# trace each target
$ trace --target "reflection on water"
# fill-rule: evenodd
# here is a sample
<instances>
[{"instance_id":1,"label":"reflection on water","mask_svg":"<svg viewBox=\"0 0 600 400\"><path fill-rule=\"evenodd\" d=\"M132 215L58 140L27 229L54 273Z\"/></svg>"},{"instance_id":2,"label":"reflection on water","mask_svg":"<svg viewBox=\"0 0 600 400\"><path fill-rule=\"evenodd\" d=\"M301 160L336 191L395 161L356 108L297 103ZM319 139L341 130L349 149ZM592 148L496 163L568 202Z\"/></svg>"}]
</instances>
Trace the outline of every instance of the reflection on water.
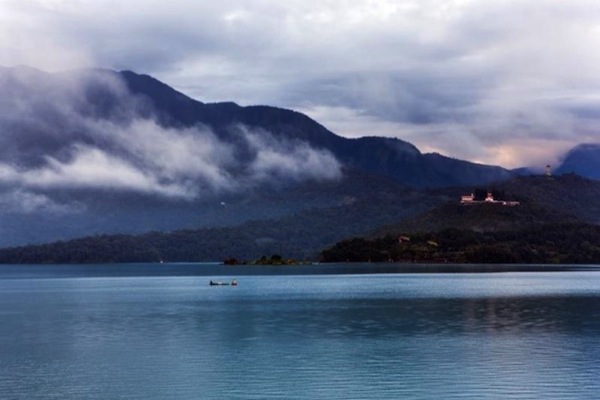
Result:
<instances>
[{"instance_id":1,"label":"reflection on water","mask_svg":"<svg viewBox=\"0 0 600 400\"><path fill-rule=\"evenodd\" d=\"M594 398L600 391L600 346L600 272L531 272L498 274L311 275L247 276L239 278L239 287L209 287L206 276L170 277L114 277L39 279L33 277L4 279L0 276L0 398L115 399L228 399L296 399L333 398L356 399L438 398L565 399Z\"/></svg>"}]
</instances>

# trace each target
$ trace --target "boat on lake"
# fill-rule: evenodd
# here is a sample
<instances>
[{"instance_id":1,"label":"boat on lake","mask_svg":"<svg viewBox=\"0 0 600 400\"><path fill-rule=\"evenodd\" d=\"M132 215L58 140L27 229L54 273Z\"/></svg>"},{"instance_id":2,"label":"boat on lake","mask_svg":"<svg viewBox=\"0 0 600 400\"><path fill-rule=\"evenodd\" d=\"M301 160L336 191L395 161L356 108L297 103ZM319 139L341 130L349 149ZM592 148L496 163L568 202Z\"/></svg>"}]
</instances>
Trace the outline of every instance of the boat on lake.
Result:
<instances>
[{"instance_id":1,"label":"boat on lake","mask_svg":"<svg viewBox=\"0 0 600 400\"><path fill-rule=\"evenodd\" d=\"M209 285L212 286L237 286L237 281L238 280L234 279L230 282L222 281L216 281L210 280Z\"/></svg>"}]
</instances>

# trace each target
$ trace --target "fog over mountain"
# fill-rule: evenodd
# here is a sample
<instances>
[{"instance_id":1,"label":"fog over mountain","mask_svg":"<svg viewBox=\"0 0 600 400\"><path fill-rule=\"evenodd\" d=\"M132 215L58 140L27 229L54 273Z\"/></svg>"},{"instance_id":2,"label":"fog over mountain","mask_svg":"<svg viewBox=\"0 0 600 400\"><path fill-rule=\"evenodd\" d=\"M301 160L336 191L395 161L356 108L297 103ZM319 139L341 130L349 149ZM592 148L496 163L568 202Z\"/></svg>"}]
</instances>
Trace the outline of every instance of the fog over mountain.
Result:
<instances>
[{"instance_id":1,"label":"fog over mountain","mask_svg":"<svg viewBox=\"0 0 600 400\"><path fill-rule=\"evenodd\" d=\"M62 189L112 189L191 199L208 194L242 191L278 177L288 180L301 181L308 179L338 179L341 175L340 165L330 153L312 147L304 142L275 138L266 131L248 128L241 124L230 127L227 140L216 136L209 126L174 127L159 123L156 116L160 113L146 98L132 94L118 74L107 71L75 71L50 77L41 72L24 68L3 71L0 83L4 93L0 109L0 144L4 150L0 156L0 181L14 200L22 199L26 208L51 203L35 191Z\"/></svg>"},{"instance_id":2,"label":"fog over mountain","mask_svg":"<svg viewBox=\"0 0 600 400\"><path fill-rule=\"evenodd\" d=\"M315 207L338 207L362 199L367 205L369 196L386 188L394 188L402 205L411 192L421 188L481 184L506 179L515 174L503 168L472 163L435 154L423 154L413 145L398 139L378 137L342 138L302 113L268 106L240 106L234 103L204 103L194 100L152 77L131 72L91 69L49 73L23 66L0 69L0 198L1 212L0 245L30 243L100 233L131 232L231 225L251 219L275 218ZM367 180L374 184L365 191ZM415 205L406 203L406 211Z\"/></svg>"}]
</instances>

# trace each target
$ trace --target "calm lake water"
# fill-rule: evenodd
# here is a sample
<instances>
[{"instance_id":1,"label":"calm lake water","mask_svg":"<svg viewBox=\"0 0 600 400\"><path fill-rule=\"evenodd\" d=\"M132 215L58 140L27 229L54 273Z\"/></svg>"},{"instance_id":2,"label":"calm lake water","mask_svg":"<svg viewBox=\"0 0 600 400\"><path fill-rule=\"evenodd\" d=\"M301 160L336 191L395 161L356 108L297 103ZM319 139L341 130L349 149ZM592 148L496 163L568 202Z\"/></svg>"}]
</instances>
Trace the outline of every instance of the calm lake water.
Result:
<instances>
[{"instance_id":1,"label":"calm lake water","mask_svg":"<svg viewBox=\"0 0 600 400\"><path fill-rule=\"evenodd\" d=\"M43 266L0 266L0 399L459 399L600 399L600 270L599 266L567 267L447 267L418 266L429 273L415 273L415 266L378 266L372 274L364 273L369 266L233 267L210 265L157 265ZM208 286L209 279L229 281L235 275L239 286Z\"/></svg>"}]
</instances>

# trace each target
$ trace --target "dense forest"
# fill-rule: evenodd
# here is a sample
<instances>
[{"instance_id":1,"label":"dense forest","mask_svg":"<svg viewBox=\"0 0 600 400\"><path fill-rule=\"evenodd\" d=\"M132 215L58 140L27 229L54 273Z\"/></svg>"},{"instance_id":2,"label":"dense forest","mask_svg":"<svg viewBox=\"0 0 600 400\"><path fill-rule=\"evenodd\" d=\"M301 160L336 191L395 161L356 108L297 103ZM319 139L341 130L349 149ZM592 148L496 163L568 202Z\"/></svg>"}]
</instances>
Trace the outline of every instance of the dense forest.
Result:
<instances>
[{"instance_id":1,"label":"dense forest","mask_svg":"<svg viewBox=\"0 0 600 400\"><path fill-rule=\"evenodd\" d=\"M356 238L343 241L321 252L321 262L373 262L392 261L396 262L504 263L535 263L596 264L600 263L600 226L581 223L558 223L535 226L515 231L499 231L477 232L470 230L450 228L434 233L419 233L413 234L405 233L391 234L375 239Z\"/></svg>"}]
</instances>

